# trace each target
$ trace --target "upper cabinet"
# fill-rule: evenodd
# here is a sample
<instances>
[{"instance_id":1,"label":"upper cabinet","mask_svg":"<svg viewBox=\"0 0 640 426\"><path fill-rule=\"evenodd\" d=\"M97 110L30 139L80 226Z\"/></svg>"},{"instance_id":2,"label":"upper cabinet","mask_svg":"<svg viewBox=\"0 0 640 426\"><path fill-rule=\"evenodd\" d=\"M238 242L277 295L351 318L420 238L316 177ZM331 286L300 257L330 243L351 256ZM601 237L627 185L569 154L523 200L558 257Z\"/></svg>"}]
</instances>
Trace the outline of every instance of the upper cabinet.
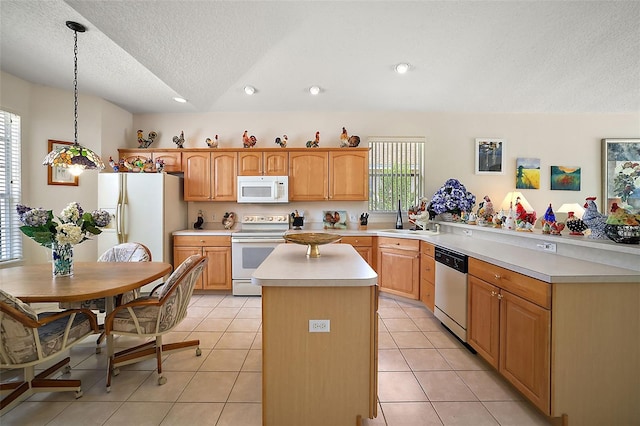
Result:
<instances>
[{"instance_id":1,"label":"upper cabinet","mask_svg":"<svg viewBox=\"0 0 640 426\"><path fill-rule=\"evenodd\" d=\"M281 149L272 151L268 150L264 151L260 150L248 149L238 153L238 175L247 176L286 176L288 173L288 152Z\"/></svg>"},{"instance_id":2,"label":"upper cabinet","mask_svg":"<svg viewBox=\"0 0 640 426\"><path fill-rule=\"evenodd\" d=\"M369 188L368 151L354 151L347 149L342 149L329 152L329 199L336 201L347 200L368 200L369 192Z\"/></svg>"},{"instance_id":3,"label":"upper cabinet","mask_svg":"<svg viewBox=\"0 0 640 426\"><path fill-rule=\"evenodd\" d=\"M328 152L309 149L308 150L297 152L291 152L289 155L289 201L315 201L328 199Z\"/></svg>"},{"instance_id":4,"label":"upper cabinet","mask_svg":"<svg viewBox=\"0 0 640 426\"><path fill-rule=\"evenodd\" d=\"M184 166L184 201L236 201L237 197L236 180L238 155L236 151L186 151L182 153Z\"/></svg>"}]
</instances>

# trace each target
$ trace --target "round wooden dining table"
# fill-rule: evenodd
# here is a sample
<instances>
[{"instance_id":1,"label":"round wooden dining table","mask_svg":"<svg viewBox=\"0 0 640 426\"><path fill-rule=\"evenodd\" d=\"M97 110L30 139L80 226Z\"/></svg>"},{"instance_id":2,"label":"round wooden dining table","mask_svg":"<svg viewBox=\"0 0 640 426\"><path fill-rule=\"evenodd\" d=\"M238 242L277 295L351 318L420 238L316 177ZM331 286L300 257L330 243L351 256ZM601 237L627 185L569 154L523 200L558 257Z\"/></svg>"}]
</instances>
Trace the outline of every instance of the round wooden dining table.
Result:
<instances>
[{"instance_id":1,"label":"round wooden dining table","mask_svg":"<svg viewBox=\"0 0 640 426\"><path fill-rule=\"evenodd\" d=\"M72 276L54 278L52 274L52 267L50 263L29 265L0 269L0 289L27 303L48 302L68 302L81 301L98 298L108 298L141 287L167 275L172 269L171 264L164 262L74 262L74 272Z\"/></svg>"},{"instance_id":2,"label":"round wooden dining table","mask_svg":"<svg viewBox=\"0 0 640 426\"><path fill-rule=\"evenodd\" d=\"M114 308L114 299L117 295L141 287L165 276L172 271L172 265L165 262L74 262L74 275L54 278L52 274L52 267L51 263L29 265L0 269L0 289L27 303L56 302L74 302L100 298L105 298L105 308L107 316ZM107 351L109 357L114 354L113 335L107 335Z\"/></svg>"}]
</instances>

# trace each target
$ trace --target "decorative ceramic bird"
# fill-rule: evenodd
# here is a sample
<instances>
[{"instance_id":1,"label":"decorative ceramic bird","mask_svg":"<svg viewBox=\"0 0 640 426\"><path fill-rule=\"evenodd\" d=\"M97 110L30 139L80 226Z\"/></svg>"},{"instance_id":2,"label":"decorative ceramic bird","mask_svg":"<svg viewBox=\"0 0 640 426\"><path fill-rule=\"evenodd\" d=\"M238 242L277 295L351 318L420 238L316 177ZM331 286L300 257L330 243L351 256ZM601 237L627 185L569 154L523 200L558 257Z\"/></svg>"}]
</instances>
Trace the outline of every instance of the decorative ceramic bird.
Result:
<instances>
[{"instance_id":1,"label":"decorative ceramic bird","mask_svg":"<svg viewBox=\"0 0 640 426\"><path fill-rule=\"evenodd\" d=\"M636 215L632 214L627 210L621 207L615 202L611 205L611 214L607 218L606 223L610 225L623 225L638 226L639 224Z\"/></svg>"},{"instance_id":2,"label":"decorative ceramic bird","mask_svg":"<svg viewBox=\"0 0 640 426\"><path fill-rule=\"evenodd\" d=\"M198 212L198 216L197 220L194 224L194 229L202 229L202 226L204 222L203 212L201 210Z\"/></svg>"},{"instance_id":3,"label":"decorative ceramic bird","mask_svg":"<svg viewBox=\"0 0 640 426\"><path fill-rule=\"evenodd\" d=\"M349 137L347 133L347 131L345 127L342 127L342 132L340 136L340 147L345 147L349 146Z\"/></svg>"},{"instance_id":4,"label":"decorative ceramic bird","mask_svg":"<svg viewBox=\"0 0 640 426\"><path fill-rule=\"evenodd\" d=\"M537 219L536 211L529 213L527 212L521 202L520 197L516 197L516 221L519 222L523 221L528 223L534 226Z\"/></svg>"},{"instance_id":5,"label":"decorative ceramic bird","mask_svg":"<svg viewBox=\"0 0 640 426\"><path fill-rule=\"evenodd\" d=\"M115 162L110 155L109 160L109 164L111 168L112 166L113 171L117 173L119 170L119 165L115 163Z\"/></svg>"},{"instance_id":6,"label":"decorative ceramic bird","mask_svg":"<svg viewBox=\"0 0 640 426\"><path fill-rule=\"evenodd\" d=\"M243 147L246 148L250 148L256 145L257 141L256 137L252 135L248 137L248 132L249 131L245 130L242 136L243 140Z\"/></svg>"},{"instance_id":7,"label":"decorative ceramic bird","mask_svg":"<svg viewBox=\"0 0 640 426\"><path fill-rule=\"evenodd\" d=\"M320 139L320 134L318 130L315 134L315 138L314 141L307 141L306 146L308 148L312 148L319 147Z\"/></svg>"},{"instance_id":8,"label":"decorative ceramic bird","mask_svg":"<svg viewBox=\"0 0 640 426\"><path fill-rule=\"evenodd\" d=\"M232 212L226 212L223 217L222 223L225 229L230 229L234 226L235 222L235 214Z\"/></svg>"},{"instance_id":9,"label":"decorative ceramic bird","mask_svg":"<svg viewBox=\"0 0 640 426\"><path fill-rule=\"evenodd\" d=\"M184 133L182 130L181 133L179 137L178 136L174 136L173 138L173 142L177 145L178 148L183 148L184 143L185 143Z\"/></svg>"},{"instance_id":10,"label":"decorative ceramic bird","mask_svg":"<svg viewBox=\"0 0 640 426\"><path fill-rule=\"evenodd\" d=\"M586 224L572 212L568 212L568 216L566 222L567 227L570 231L570 235L582 236L584 231L588 228Z\"/></svg>"},{"instance_id":11,"label":"decorative ceramic bird","mask_svg":"<svg viewBox=\"0 0 640 426\"><path fill-rule=\"evenodd\" d=\"M588 227L592 231L588 238L597 239L606 239L608 238L605 232L607 216L599 212L598 213L596 202L595 204L596 197L587 197L584 205L585 211L582 220Z\"/></svg>"},{"instance_id":12,"label":"decorative ceramic bird","mask_svg":"<svg viewBox=\"0 0 640 426\"><path fill-rule=\"evenodd\" d=\"M213 140L209 138L208 137L205 141L208 147L211 148L218 148L219 143L218 140L218 135L216 134Z\"/></svg>"},{"instance_id":13,"label":"decorative ceramic bird","mask_svg":"<svg viewBox=\"0 0 640 426\"><path fill-rule=\"evenodd\" d=\"M150 146L154 141L157 136L157 132L151 131L148 135L148 139L144 139L143 131L142 130L138 130L137 132L137 136L139 145L139 148L146 148Z\"/></svg>"},{"instance_id":14,"label":"decorative ceramic bird","mask_svg":"<svg viewBox=\"0 0 640 426\"><path fill-rule=\"evenodd\" d=\"M360 137L355 135L353 135L349 137L348 143L349 147L356 147L359 145L360 141Z\"/></svg>"},{"instance_id":15,"label":"decorative ceramic bird","mask_svg":"<svg viewBox=\"0 0 640 426\"><path fill-rule=\"evenodd\" d=\"M275 142L275 144L279 145L280 147L285 148L287 144L288 140L288 138L286 134L281 138L280 137L276 137Z\"/></svg>"}]
</instances>

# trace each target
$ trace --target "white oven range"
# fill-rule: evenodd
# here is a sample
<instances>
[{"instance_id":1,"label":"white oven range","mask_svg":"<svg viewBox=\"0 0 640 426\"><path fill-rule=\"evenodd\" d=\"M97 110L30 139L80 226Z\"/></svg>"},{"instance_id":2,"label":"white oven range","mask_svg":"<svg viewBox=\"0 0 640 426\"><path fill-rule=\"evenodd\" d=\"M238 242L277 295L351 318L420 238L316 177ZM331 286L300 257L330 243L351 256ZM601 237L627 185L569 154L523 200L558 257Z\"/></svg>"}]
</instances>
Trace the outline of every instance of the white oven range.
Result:
<instances>
[{"instance_id":1,"label":"white oven range","mask_svg":"<svg viewBox=\"0 0 640 426\"><path fill-rule=\"evenodd\" d=\"M285 243L283 236L289 228L289 214L244 214L241 221L241 230L232 233L231 237L232 257L232 294L239 296L261 296L261 287L251 284L251 275L273 250L279 244Z\"/></svg>"}]
</instances>

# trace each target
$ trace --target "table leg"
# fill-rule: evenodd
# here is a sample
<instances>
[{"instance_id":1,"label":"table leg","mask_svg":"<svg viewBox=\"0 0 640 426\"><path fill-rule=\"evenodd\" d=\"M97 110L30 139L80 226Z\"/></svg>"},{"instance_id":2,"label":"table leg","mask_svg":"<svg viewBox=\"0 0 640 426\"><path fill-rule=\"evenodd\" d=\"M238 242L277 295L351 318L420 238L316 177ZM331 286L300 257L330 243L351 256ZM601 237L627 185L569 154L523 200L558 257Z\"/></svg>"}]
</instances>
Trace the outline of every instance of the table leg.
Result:
<instances>
[{"instance_id":1,"label":"table leg","mask_svg":"<svg viewBox=\"0 0 640 426\"><path fill-rule=\"evenodd\" d=\"M106 335L107 355L110 359L114 354L114 350L113 335L111 334ZM114 310L115 304L115 298L111 296L105 298L105 311L107 316Z\"/></svg>"}]
</instances>

